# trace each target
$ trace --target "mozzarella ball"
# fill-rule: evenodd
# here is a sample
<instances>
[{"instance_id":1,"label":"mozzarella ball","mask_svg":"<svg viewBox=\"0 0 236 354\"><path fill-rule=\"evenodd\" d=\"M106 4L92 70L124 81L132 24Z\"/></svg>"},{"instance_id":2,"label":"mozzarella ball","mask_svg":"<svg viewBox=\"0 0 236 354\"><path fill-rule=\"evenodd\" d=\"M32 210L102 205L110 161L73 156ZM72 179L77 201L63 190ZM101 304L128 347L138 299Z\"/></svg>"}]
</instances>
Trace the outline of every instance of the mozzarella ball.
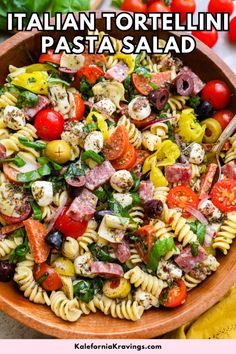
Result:
<instances>
[{"instance_id":1,"label":"mozzarella ball","mask_svg":"<svg viewBox=\"0 0 236 354\"><path fill-rule=\"evenodd\" d=\"M159 306L159 302L157 297L154 296L148 292L144 291L140 288L139 288L135 291L134 296L134 300L138 302L138 304L144 307L145 309L146 310L152 307L152 306L157 307Z\"/></svg>"},{"instance_id":2,"label":"mozzarella ball","mask_svg":"<svg viewBox=\"0 0 236 354\"><path fill-rule=\"evenodd\" d=\"M190 151L189 162L192 163L196 164L200 164L202 163L205 156L205 151L201 145L197 143L195 143L191 145Z\"/></svg>"},{"instance_id":3,"label":"mozzarella ball","mask_svg":"<svg viewBox=\"0 0 236 354\"><path fill-rule=\"evenodd\" d=\"M151 112L151 107L147 98L142 96L136 96L129 104L128 106L128 110L129 116L135 120L143 120L149 116L150 116Z\"/></svg>"},{"instance_id":4,"label":"mozzarella ball","mask_svg":"<svg viewBox=\"0 0 236 354\"><path fill-rule=\"evenodd\" d=\"M45 181L35 181L34 183L33 181L31 188L32 194L36 202L37 202L39 206L43 207L47 206L52 203L53 199L53 186L51 182Z\"/></svg>"},{"instance_id":5,"label":"mozzarella ball","mask_svg":"<svg viewBox=\"0 0 236 354\"><path fill-rule=\"evenodd\" d=\"M22 111L18 108L14 106L7 106L4 110L3 119L8 128L15 130L17 130L21 129L26 125L26 121L25 116Z\"/></svg>"},{"instance_id":6,"label":"mozzarella ball","mask_svg":"<svg viewBox=\"0 0 236 354\"><path fill-rule=\"evenodd\" d=\"M110 116L116 111L116 105L108 98L104 98L98 102L94 104L94 108L101 113L105 113Z\"/></svg>"},{"instance_id":7,"label":"mozzarella ball","mask_svg":"<svg viewBox=\"0 0 236 354\"><path fill-rule=\"evenodd\" d=\"M131 197L130 193L114 193L113 196L116 201L124 208L125 208L131 205L133 201L132 196Z\"/></svg>"},{"instance_id":8,"label":"mozzarella ball","mask_svg":"<svg viewBox=\"0 0 236 354\"><path fill-rule=\"evenodd\" d=\"M101 151L103 147L103 141L104 143L103 134L99 131L94 131L90 133L89 133L85 140L84 144L84 148L87 152L87 150L91 150L97 153L101 152Z\"/></svg>"},{"instance_id":9,"label":"mozzarella ball","mask_svg":"<svg viewBox=\"0 0 236 354\"><path fill-rule=\"evenodd\" d=\"M126 170L119 170L114 173L110 180L110 185L111 183L112 188L120 193L124 193L129 191L132 187L134 182L132 176L130 172Z\"/></svg>"},{"instance_id":10,"label":"mozzarella ball","mask_svg":"<svg viewBox=\"0 0 236 354\"><path fill-rule=\"evenodd\" d=\"M142 145L147 149L150 151L154 151L157 150L160 145L162 141L160 137L151 133L150 131L146 131L142 133Z\"/></svg>"}]
</instances>

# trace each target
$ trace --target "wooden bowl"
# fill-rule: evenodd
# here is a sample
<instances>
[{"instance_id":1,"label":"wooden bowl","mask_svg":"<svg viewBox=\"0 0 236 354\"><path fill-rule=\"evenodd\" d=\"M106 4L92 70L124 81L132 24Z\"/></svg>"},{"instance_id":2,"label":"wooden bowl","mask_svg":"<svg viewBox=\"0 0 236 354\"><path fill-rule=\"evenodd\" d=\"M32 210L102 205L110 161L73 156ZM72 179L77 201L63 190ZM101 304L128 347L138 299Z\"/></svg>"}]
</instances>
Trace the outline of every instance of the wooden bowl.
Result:
<instances>
[{"instance_id":1,"label":"wooden bowl","mask_svg":"<svg viewBox=\"0 0 236 354\"><path fill-rule=\"evenodd\" d=\"M10 316L27 326L46 334L60 338L151 338L164 334L197 317L216 303L226 293L236 280L236 241L226 257L220 256L220 267L216 272L189 294L187 301L183 306L172 310L162 310L155 309L147 311L140 320L134 323L129 321L114 319L99 312L88 316L82 316L78 322L72 324L63 321L55 316L47 306L37 305L28 301L13 283L0 283L0 309ZM208 47L198 42L197 49L189 55L180 56L184 63L192 68L203 80L220 79L224 80L230 87L233 95L230 108L236 113L236 76L221 59L216 56ZM37 61L39 54L40 33L36 32L18 33L0 46L0 61L1 65L0 82L3 83L8 72L8 64L19 66L30 64L33 60ZM122 38L123 34L113 30L112 36ZM103 29L104 25L102 20L98 18L97 27ZM67 31L66 36L70 38L75 35L72 31ZM160 32L160 38L166 38L169 34ZM57 39L60 33L49 33ZM137 32L129 31L131 35L137 36ZM146 36L151 36L151 32L147 32ZM100 12L97 17L100 18Z\"/></svg>"}]
</instances>

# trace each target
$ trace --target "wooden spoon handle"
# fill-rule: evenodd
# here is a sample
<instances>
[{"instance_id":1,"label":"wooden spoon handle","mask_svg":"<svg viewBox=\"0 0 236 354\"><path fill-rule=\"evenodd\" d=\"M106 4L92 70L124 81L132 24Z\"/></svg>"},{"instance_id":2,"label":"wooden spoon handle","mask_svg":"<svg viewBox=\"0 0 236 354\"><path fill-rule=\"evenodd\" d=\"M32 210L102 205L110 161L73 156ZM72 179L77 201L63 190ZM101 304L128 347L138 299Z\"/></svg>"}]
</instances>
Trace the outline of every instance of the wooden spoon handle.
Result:
<instances>
[{"instance_id":1,"label":"wooden spoon handle","mask_svg":"<svg viewBox=\"0 0 236 354\"><path fill-rule=\"evenodd\" d=\"M212 150L212 152L216 153L216 154L220 152L224 144L232 135L236 129L236 114L233 119L230 122L223 132L219 138L217 142L214 146Z\"/></svg>"}]
</instances>

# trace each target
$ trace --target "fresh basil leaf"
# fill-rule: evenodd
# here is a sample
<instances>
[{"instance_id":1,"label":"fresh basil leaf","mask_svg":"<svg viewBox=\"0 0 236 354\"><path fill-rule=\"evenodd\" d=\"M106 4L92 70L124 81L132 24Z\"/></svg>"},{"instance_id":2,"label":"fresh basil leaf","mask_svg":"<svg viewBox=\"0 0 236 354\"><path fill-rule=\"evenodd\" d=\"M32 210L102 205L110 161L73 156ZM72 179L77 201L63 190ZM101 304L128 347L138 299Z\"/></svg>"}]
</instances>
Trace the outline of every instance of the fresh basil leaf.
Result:
<instances>
[{"instance_id":1,"label":"fresh basil leaf","mask_svg":"<svg viewBox=\"0 0 236 354\"><path fill-rule=\"evenodd\" d=\"M194 243L191 243L191 252L193 256L193 257L197 257L198 255L198 244Z\"/></svg>"},{"instance_id":2,"label":"fresh basil leaf","mask_svg":"<svg viewBox=\"0 0 236 354\"><path fill-rule=\"evenodd\" d=\"M82 128L83 132L88 133L89 133L98 129L98 127L97 123L93 122L91 123L90 123L86 125Z\"/></svg>"},{"instance_id":3,"label":"fresh basil leaf","mask_svg":"<svg viewBox=\"0 0 236 354\"><path fill-rule=\"evenodd\" d=\"M206 231L206 226L199 221L197 219L197 221L189 223L191 231L195 234L196 234L198 241L200 245L203 245L205 237Z\"/></svg>"},{"instance_id":4,"label":"fresh basil leaf","mask_svg":"<svg viewBox=\"0 0 236 354\"><path fill-rule=\"evenodd\" d=\"M31 206L33 210L33 218L36 220L42 220L42 212L40 206L35 202L37 201L33 201L31 204Z\"/></svg>"},{"instance_id":5,"label":"fresh basil leaf","mask_svg":"<svg viewBox=\"0 0 236 354\"><path fill-rule=\"evenodd\" d=\"M58 84L61 84L69 87L70 85L70 83L59 78L55 78L51 77L48 79L48 82L51 84L56 84L54 85Z\"/></svg>"},{"instance_id":6,"label":"fresh basil leaf","mask_svg":"<svg viewBox=\"0 0 236 354\"><path fill-rule=\"evenodd\" d=\"M65 188L65 183L64 176L58 175L60 176L49 176L48 181L52 183L53 187L53 192L55 193L59 192L63 189Z\"/></svg>"},{"instance_id":7,"label":"fresh basil leaf","mask_svg":"<svg viewBox=\"0 0 236 354\"><path fill-rule=\"evenodd\" d=\"M82 95L84 99L88 100L91 97L93 97L92 85L89 84L84 76L82 76L80 83L80 85L79 90Z\"/></svg>"},{"instance_id":8,"label":"fresh basil leaf","mask_svg":"<svg viewBox=\"0 0 236 354\"><path fill-rule=\"evenodd\" d=\"M109 200L109 208L113 210L115 215L123 217L130 218L129 211L129 209L127 208L123 208L121 204L112 196Z\"/></svg>"},{"instance_id":9,"label":"fresh basil leaf","mask_svg":"<svg viewBox=\"0 0 236 354\"><path fill-rule=\"evenodd\" d=\"M28 139L23 136L22 137L18 137L19 142L23 145L27 147L33 148L34 149L38 151L44 150L46 147L46 143L40 141L32 142L28 140Z\"/></svg>"},{"instance_id":10,"label":"fresh basil leaf","mask_svg":"<svg viewBox=\"0 0 236 354\"><path fill-rule=\"evenodd\" d=\"M100 247L98 244L94 243L93 243L88 246L88 247L91 252L96 259L100 261L109 262L115 262L116 260L115 258L110 255L108 250L108 246L104 246Z\"/></svg>"},{"instance_id":11,"label":"fresh basil leaf","mask_svg":"<svg viewBox=\"0 0 236 354\"><path fill-rule=\"evenodd\" d=\"M40 285L48 278L49 274L50 273L46 272L38 279L37 283Z\"/></svg>"},{"instance_id":12,"label":"fresh basil leaf","mask_svg":"<svg viewBox=\"0 0 236 354\"><path fill-rule=\"evenodd\" d=\"M158 264L161 258L162 257L163 257L170 251L175 247L174 239L171 237L167 237L169 238L159 239L158 239L154 244L148 256L148 258L147 267L154 272L157 270Z\"/></svg>"},{"instance_id":13,"label":"fresh basil leaf","mask_svg":"<svg viewBox=\"0 0 236 354\"><path fill-rule=\"evenodd\" d=\"M138 191L141 181L140 183L140 178L133 172L131 172L131 173L134 183L132 188L131 191L134 192Z\"/></svg>"},{"instance_id":14,"label":"fresh basil leaf","mask_svg":"<svg viewBox=\"0 0 236 354\"><path fill-rule=\"evenodd\" d=\"M132 192L130 193L133 201L134 206L135 205L140 205L141 204L141 200L139 196L136 192Z\"/></svg>"},{"instance_id":15,"label":"fresh basil leaf","mask_svg":"<svg viewBox=\"0 0 236 354\"><path fill-rule=\"evenodd\" d=\"M52 3L52 7L51 12L53 16L54 16L56 12L60 12L64 13L73 12L85 11L90 10L90 0L54 0Z\"/></svg>"},{"instance_id":16,"label":"fresh basil leaf","mask_svg":"<svg viewBox=\"0 0 236 354\"><path fill-rule=\"evenodd\" d=\"M8 162L12 162L14 164L19 167L23 167L26 164L24 160L17 156L13 157L15 158L9 158L1 160L0 159L0 163Z\"/></svg>"},{"instance_id":17,"label":"fresh basil leaf","mask_svg":"<svg viewBox=\"0 0 236 354\"><path fill-rule=\"evenodd\" d=\"M173 128L169 120L168 122L167 120L166 124L168 127L168 136L169 140L172 140L170 141L175 142L173 130Z\"/></svg>"},{"instance_id":18,"label":"fresh basil leaf","mask_svg":"<svg viewBox=\"0 0 236 354\"><path fill-rule=\"evenodd\" d=\"M64 178L67 179L73 178L79 176L84 176L85 174L85 170L81 168L80 169L76 163L71 163L67 169L64 175Z\"/></svg>"},{"instance_id":19,"label":"fresh basil leaf","mask_svg":"<svg viewBox=\"0 0 236 354\"><path fill-rule=\"evenodd\" d=\"M99 201L103 203L105 203L106 202L108 198L107 194L104 190L103 188L99 188L93 191L93 193L97 196Z\"/></svg>"},{"instance_id":20,"label":"fresh basil leaf","mask_svg":"<svg viewBox=\"0 0 236 354\"><path fill-rule=\"evenodd\" d=\"M24 107L33 107L37 104L39 100L37 95L31 92L27 91L22 91L18 97L17 102L17 107L21 108Z\"/></svg>"},{"instance_id":21,"label":"fresh basil leaf","mask_svg":"<svg viewBox=\"0 0 236 354\"><path fill-rule=\"evenodd\" d=\"M197 109L199 106L201 102L201 100L199 96L193 96L192 98L191 96L187 102L187 106L189 106L195 109Z\"/></svg>"},{"instance_id":22,"label":"fresh basil leaf","mask_svg":"<svg viewBox=\"0 0 236 354\"><path fill-rule=\"evenodd\" d=\"M112 0L112 6L113 6L120 9L123 2L123 0Z\"/></svg>"},{"instance_id":23,"label":"fresh basil leaf","mask_svg":"<svg viewBox=\"0 0 236 354\"><path fill-rule=\"evenodd\" d=\"M92 150L87 150L82 153L81 158L82 161L86 161L87 159L91 159L97 163L100 164L105 161L104 157L103 157L97 153Z\"/></svg>"},{"instance_id":24,"label":"fresh basil leaf","mask_svg":"<svg viewBox=\"0 0 236 354\"><path fill-rule=\"evenodd\" d=\"M74 295L82 301L86 303L89 303L93 299L95 294L96 294L101 290L103 286L103 282L102 279L97 278L94 279L89 279L81 280L74 285L73 287L73 291Z\"/></svg>"},{"instance_id":25,"label":"fresh basil leaf","mask_svg":"<svg viewBox=\"0 0 236 354\"><path fill-rule=\"evenodd\" d=\"M146 78L151 79L152 77L151 73L150 75L150 70L148 68L141 66L138 67L133 71L137 74Z\"/></svg>"},{"instance_id":26,"label":"fresh basil leaf","mask_svg":"<svg viewBox=\"0 0 236 354\"><path fill-rule=\"evenodd\" d=\"M46 164L36 170L24 173L18 173L17 175L17 179L20 183L21 182L25 183L37 180L44 176L50 175L51 173L51 169L49 165Z\"/></svg>"},{"instance_id":27,"label":"fresh basil leaf","mask_svg":"<svg viewBox=\"0 0 236 354\"><path fill-rule=\"evenodd\" d=\"M12 254L10 255L9 260L10 263L14 263L15 264L24 260L25 260L26 256L26 255L30 250L27 237L26 239L25 237L24 243L16 247Z\"/></svg>"},{"instance_id":28,"label":"fresh basil leaf","mask_svg":"<svg viewBox=\"0 0 236 354\"><path fill-rule=\"evenodd\" d=\"M128 91L130 87L131 83L131 75L128 75L124 81L123 84L126 91Z\"/></svg>"}]
</instances>

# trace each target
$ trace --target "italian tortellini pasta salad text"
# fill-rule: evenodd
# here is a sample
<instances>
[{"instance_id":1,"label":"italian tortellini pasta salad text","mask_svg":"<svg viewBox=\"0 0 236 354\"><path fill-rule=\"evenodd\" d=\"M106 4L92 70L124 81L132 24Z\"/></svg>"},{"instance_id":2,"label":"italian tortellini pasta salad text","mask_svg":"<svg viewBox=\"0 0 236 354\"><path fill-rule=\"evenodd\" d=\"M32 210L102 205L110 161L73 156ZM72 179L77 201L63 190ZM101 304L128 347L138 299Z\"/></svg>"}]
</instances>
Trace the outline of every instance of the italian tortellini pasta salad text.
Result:
<instances>
[{"instance_id":1,"label":"italian tortellini pasta salad text","mask_svg":"<svg viewBox=\"0 0 236 354\"><path fill-rule=\"evenodd\" d=\"M216 79L206 83L180 60L169 55L125 55L120 52L120 40L112 39L116 52L115 56L96 54L54 54L52 49L40 56L38 62L24 67L9 66L9 73L0 93L0 281L5 282L13 280L26 298L30 301L50 307L56 316L70 322L77 321L81 316L100 311L115 318L137 321L151 306L159 310L184 305L188 293L219 268L217 253L227 254L236 235L236 134L225 143L220 155L221 171L219 176L218 164L211 160L210 150L234 115L228 108L231 92L226 83ZM96 31L101 39L104 34Z\"/></svg>"}]
</instances>

